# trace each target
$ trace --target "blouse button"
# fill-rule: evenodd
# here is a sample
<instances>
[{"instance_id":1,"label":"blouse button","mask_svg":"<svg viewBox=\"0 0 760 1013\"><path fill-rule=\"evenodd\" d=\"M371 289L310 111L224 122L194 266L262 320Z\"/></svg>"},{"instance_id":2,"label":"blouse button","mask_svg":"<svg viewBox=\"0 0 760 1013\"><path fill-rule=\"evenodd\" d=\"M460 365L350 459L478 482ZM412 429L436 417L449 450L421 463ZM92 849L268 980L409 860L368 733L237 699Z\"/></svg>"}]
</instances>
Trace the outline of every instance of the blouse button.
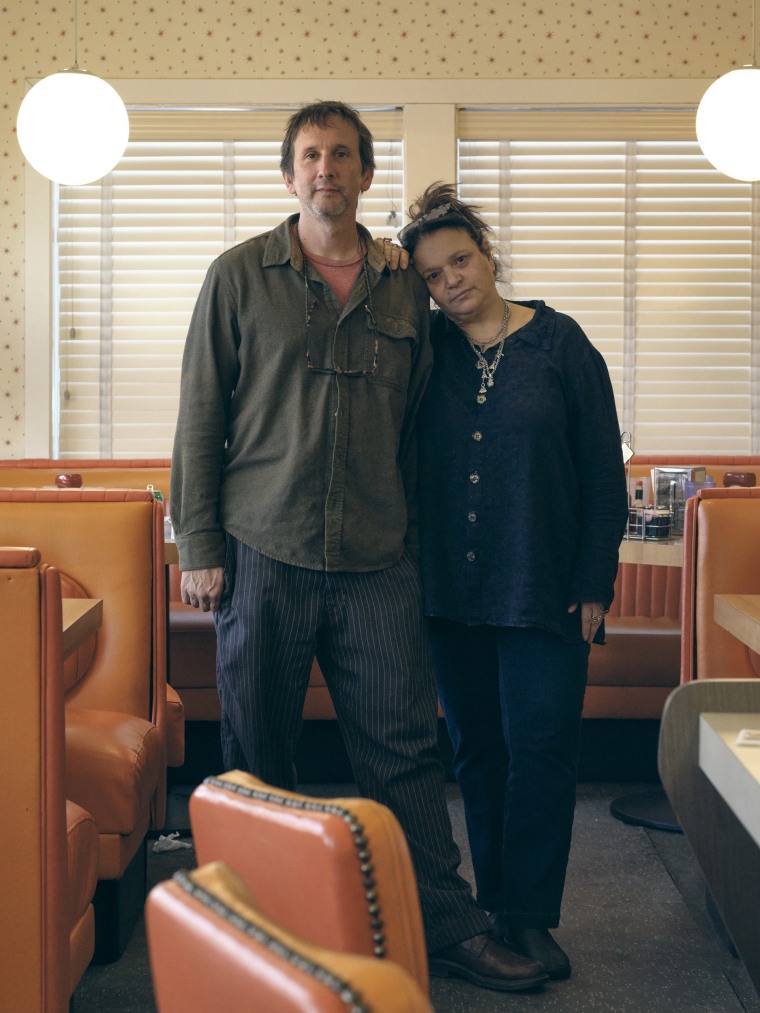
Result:
<instances>
[{"instance_id":1,"label":"blouse button","mask_svg":"<svg viewBox=\"0 0 760 1013\"><path fill-rule=\"evenodd\" d=\"M475 561L476 557L476 553L471 550L466 553L466 559L471 562Z\"/></svg>"},{"instance_id":2,"label":"blouse button","mask_svg":"<svg viewBox=\"0 0 760 1013\"><path fill-rule=\"evenodd\" d=\"M480 480L480 475L476 472L470 473L469 479L472 484L477 484Z\"/></svg>"},{"instance_id":3,"label":"blouse button","mask_svg":"<svg viewBox=\"0 0 760 1013\"><path fill-rule=\"evenodd\" d=\"M468 513L467 518L469 522L475 522L477 519L477 514L473 511L472 511Z\"/></svg>"},{"instance_id":4,"label":"blouse button","mask_svg":"<svg viewBox=\"0 0 760 1013\"><path fill-rule=\"evenodd\" d=\"M481 441L483 437L481 432L480 431L476 431L471 434L473 435L472 436L473 440L477 442Z\"/></svg>"}]
</instances>

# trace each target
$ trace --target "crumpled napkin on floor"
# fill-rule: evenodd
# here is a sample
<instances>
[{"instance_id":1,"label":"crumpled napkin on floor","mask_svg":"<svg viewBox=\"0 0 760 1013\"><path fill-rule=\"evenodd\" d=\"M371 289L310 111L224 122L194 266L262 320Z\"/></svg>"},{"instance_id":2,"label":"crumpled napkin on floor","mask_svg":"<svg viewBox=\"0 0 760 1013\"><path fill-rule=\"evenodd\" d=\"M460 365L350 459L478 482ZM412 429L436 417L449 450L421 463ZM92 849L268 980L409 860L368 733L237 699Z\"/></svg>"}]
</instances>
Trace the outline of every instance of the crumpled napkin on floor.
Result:
<instances>
[{"instance_id":1,"label":"crumpled napkin on floor","mask_svg":"<svg viewBox=\"0 0 760 1013\"><path fill-rule=\"evenodd\" d=\"M174 832L167 835L160 835L153 846L153 853L176 850L186 848L192 848L193 845L179 840L179 832Z\"/></svg>"}]
</instances>

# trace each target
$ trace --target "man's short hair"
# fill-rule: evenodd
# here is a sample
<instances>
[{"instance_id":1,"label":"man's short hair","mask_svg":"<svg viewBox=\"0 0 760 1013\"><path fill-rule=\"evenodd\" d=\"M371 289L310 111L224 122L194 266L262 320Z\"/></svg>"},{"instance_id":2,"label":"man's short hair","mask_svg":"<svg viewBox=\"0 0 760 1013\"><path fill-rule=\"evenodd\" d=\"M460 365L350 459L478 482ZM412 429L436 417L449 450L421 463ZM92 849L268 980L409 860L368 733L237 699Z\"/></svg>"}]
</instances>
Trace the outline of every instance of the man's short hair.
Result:
<instances>
[{"instance_id":1,"label":"man's short hair","mask_svg":"<svg viewBox=\"0 0 760 1013\"><path fill-rule=\"evenodd\" d=\"M373 137L356 110L339 101L320 101L302 107L289 118L281 147L280 170L287 175L293 176L294 150L295 139L302 128L309 126L326 127L331 117L339 117L352 124L357 130L362 171L375 168Z\"/></svg>"}]
</instances>

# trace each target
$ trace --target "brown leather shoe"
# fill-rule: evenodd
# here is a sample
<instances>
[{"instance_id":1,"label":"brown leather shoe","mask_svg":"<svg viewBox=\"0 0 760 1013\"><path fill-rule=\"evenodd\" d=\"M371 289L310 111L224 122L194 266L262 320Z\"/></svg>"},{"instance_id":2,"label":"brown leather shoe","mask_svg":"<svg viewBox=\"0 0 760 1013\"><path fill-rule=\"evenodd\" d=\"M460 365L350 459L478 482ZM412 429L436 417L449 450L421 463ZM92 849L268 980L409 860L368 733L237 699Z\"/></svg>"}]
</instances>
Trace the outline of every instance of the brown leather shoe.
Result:
<instances>
[{"instance_id":1,"label":"brown leather shoe","mask_svg":"<svg viewBox=\"0 0 760 1013\"><path fill-rule=\"evenodd\" d=\"M571 966L569 958L552 936L548 929L506 927L502 930L505 943L521 954L539 962L553 981L569 977L571 973Z\"/></svg>"},{"instance_id":2,"label":"brown leather shoe","mask_svg":"<svg viewBox=\"0 0 760 1013\"><path fill-rule=\"evenodd\" d=\"M514 992L534 989L543 985L548 977L542 966L534 960L527 959L487 933L482 933L451 946L436 951L429 956L429 974L438 977L461 977L479 986L499 991Z\"/></svg>"}]
</instances>

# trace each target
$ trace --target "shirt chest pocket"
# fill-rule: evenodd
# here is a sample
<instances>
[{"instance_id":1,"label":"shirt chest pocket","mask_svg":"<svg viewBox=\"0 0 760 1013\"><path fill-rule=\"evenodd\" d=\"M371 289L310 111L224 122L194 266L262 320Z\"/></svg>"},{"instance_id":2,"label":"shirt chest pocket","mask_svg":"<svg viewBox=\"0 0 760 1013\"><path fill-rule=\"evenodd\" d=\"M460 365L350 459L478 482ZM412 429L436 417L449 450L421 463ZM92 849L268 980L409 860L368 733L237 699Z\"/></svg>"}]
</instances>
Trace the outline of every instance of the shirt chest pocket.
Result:
<instances>
[{"instance_id":1,"label":"shirt chest pocket","mask_svg":"<svg viewBox=\"0 0 760 1013\"><path fill-rule=\"evenodd\" d=\"M377 312L375 316L376 352L375 367L368 377L369 382L390 386L405 391L408 387L414 353L417 345L417 330L413 321L407 317L389 314L385 312Z\"/></svg>"}]
</instances>

